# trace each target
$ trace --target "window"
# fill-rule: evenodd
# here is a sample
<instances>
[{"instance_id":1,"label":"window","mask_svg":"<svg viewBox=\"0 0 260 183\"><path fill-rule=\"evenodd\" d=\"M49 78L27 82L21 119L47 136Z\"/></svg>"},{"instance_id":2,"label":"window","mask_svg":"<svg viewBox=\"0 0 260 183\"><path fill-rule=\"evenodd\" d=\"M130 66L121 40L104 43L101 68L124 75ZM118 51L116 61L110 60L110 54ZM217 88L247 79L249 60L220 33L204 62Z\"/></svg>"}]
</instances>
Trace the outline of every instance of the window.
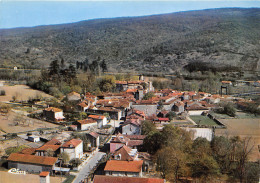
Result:
<instances>
[{"instance_id":1,"label":"window","mask_svg":"<svg viewBox=\"0 0 260 183\"><path fill-rule=\"evenodd\" d=\"M112 175L112 172L110 170L109 175Z\"/></svg>"}]
</instances>

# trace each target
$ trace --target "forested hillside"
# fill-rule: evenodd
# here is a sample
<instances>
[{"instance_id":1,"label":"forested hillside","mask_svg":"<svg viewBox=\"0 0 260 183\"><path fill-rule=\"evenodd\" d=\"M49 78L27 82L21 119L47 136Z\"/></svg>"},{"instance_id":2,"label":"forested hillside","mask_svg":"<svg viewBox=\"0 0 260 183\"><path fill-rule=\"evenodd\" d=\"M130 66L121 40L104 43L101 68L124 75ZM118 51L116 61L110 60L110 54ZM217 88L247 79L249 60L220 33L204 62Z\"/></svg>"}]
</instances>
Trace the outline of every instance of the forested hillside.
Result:
<instances>
[{"instance_id":1,"label":"forested hillside","mask_svg":"<svg viewBox=\"0 0 260 183\"><path fill-rule=\"evenodd\" d=\"M148 71L171 72L181 69L190 62L204 62L209 63L210 67L217 67L234 66L238 69L256 71L260 70L260 8L243 9L235 8L228 9L216 9L175 13L169 14L140 17L104 19L85 21L76 23L28 28L6 29L0 30L0 67L8 67L17 66L29 68L39 68L47 66L52 61L56 59L62 59L67 63L73 63L85 61L87 58L89 62L105 59L110 71L127 71L131 70L142 71Z\"/></svg>"}]
</instances>

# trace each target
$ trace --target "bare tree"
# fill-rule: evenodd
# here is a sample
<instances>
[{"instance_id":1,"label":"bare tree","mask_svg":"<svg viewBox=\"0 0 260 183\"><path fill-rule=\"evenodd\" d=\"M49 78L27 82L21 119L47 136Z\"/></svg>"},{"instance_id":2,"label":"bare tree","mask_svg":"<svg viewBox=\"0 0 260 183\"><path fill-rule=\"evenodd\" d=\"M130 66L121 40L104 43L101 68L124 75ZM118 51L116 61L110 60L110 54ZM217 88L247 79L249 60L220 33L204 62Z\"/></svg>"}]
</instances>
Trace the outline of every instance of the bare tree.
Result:
<instances>
[{"instance_id":1,"label":"bare tree","mask_svg":"<svg viewBox=\"0 0 260 183\"><path fill-rule=\"evenodd\" d=\"M243 183L245 178L246 172L246 166L249 156L251 153L254 146L255 145L251 145L252 137L246 137L241 141L239 150L237 154L236 153L237 157L236 157L238 164L237 169L240 182L241 183Z\"/></svg>"}]
</instances>

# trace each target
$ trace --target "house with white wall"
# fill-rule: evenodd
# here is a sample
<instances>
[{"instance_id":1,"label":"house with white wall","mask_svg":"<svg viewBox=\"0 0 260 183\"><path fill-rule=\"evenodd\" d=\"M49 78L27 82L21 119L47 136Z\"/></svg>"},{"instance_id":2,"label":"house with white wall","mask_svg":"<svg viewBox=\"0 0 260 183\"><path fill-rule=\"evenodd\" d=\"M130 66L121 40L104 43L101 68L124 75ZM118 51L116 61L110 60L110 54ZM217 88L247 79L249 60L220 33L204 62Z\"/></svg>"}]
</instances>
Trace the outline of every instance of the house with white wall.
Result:
<instances>
[{"instance_id":1,"label":"house with white wall","mask_svg":"<svg viewBox=\"0 0 260 183\"><path fill-rule=\"evenodd\" d=\"M97 122L97 126L98 128L102 128L103 126L107 124L107 120L106 116L98 115L89 115L88 117L93 119L94 120L98 121Z\"/></svg>"},{"instance_id":2,"label":"house with white wall","mask_svg":"<svg viewBox=\"0 0 260 183\"><path fill-rule=\"evenodd\" d=\"M118 176L136 177L142 177L142 170L143 160L137 161L122 161L114 160L110 160L108 161L107 162L104 171L105 171L105 175Z\"/></svg>"},{"instance_id":3,"label":"house with white wall","mask_svg":"<svg viewBox=\"0 0 260 183\"><path fill-rule=\"evenodd\" d=\"M60 153L66 152L69 156L70 160L76 158L82 158L83 156L83 141L79 139L72 139L68 141L63 144L60 148Z\"/></svg>"}]
</instances>

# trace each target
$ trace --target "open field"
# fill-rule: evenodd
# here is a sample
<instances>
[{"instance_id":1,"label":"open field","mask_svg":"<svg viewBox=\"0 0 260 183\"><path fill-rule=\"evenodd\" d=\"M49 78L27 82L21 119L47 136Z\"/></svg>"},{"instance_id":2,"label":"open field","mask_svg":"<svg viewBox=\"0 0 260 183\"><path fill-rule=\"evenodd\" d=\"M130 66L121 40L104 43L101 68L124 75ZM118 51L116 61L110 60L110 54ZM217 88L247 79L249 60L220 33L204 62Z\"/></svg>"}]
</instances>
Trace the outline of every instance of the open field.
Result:
<instances>
[{"instance_id":1,"label":"open field","mask_svg":"<svg viewBox=\"0 0 260 183\"><path fill-rule=\"evenodd\" d=\"M260 145L260 120L259 118L257 119L219 119L219 121L226 125L227 129L216 129L216 133L214 133L218 136L239 136L242 138L248 137L252 137L251 146L254 145L253 154L252 152L251 160L256 160L260 159L260 154L258 149L258 145Z\"/></svg>"},{"instance_id":2,"label":"open field","mask_svg":"<svg viewBox=\"0 0 260 183\"><path fill-rule=\"evenodd\" d=\"M27 100L31 97L32 98L38 96L45 97L47 98L52 97L52 96L45 93L44 92L32 89L28 86L24 85L19 85L11 86L5 85L1 87L0 88L1 90L5 90L6 94L5 96L0 96L0 102L8 101L12 100L12 97L15 96L18 101L23 100Z\"/></svg>"},{"instance_id":3,"label":"open field","mask_svg":"<svg viewBox=\"0 0 260 183\"><path fill-rule=\"evenodd\" d=\"M214 126L218 126L218 124L213 120L206 116L198 115L199 116L195 115L197 116L190 116L191 119L199 125L205 125Z\"/></svg>"},{"instance_id":4,"label":"open field","mask_svg":"<svg viewBox=\"0 0 260 183\"><path fill-rule=\"evenodd\" d=\"M35 130L38 128L54 128L59 126L48 122L30 118L25 116L22 116L25 122L24 123L17 126L14 126L14 121L17 116L21 116L16 113L12 111L8 113L8 118L7 120L7 116L0 116L0 129L5 132L8 133L15 133L28 131Z\"/></svg>"},{"instance_id":5,"label":"open field","mask_svg":"<svg viewBox=\"0 0 260 183\"><path fill-rule=\"evenodd\" d=\"M30 174L22 175L11 174L11 173L0 171L0 182L3 183L40 183L40 180L39 175ZM65 179L66 178L54 177L50 177L50 183L60 183L64 181Z\"/></svg>"}]
</instances>

